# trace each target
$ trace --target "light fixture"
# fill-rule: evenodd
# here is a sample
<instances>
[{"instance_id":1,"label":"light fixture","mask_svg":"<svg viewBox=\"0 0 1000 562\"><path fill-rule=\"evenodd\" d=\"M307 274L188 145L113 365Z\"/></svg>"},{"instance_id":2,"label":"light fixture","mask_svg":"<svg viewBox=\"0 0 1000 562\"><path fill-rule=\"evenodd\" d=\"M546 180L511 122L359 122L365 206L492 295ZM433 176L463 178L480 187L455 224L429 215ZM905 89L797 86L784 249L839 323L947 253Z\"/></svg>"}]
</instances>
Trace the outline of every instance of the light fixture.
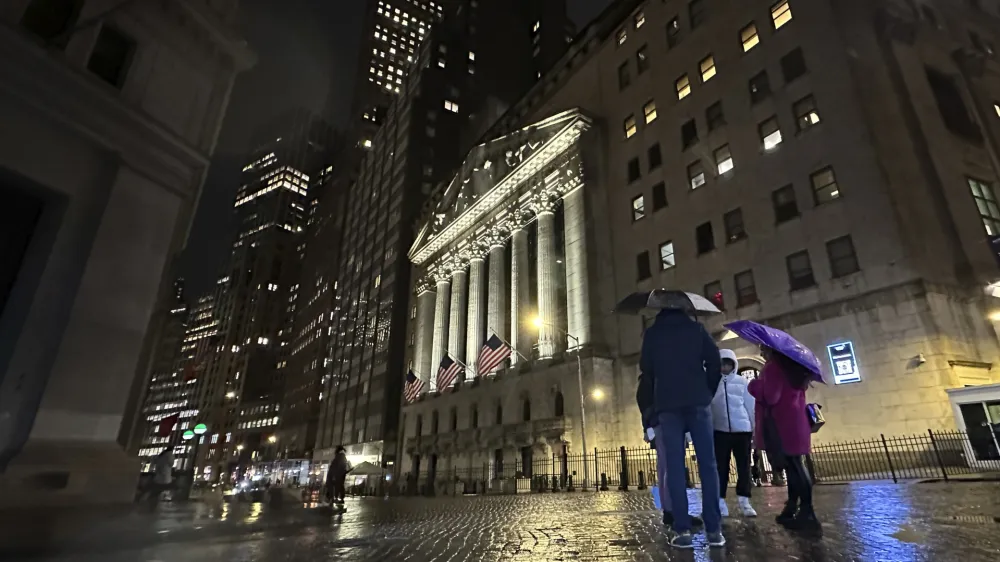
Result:
<instances>
[{"instance_id":1,"label":"light fixture","mask_svg":"<svg viewBox=\"0 0 1000 562\"><path fill-rule=\"evenodd\" d=\"M539 316L535 316L532 320L532 325L536 328L540 329L544 327L544 323L543 319Z\"/></svg>"},{"instance_id":2,"label":"light fixture","mask_svg":"<svg viewBox=\"0 0 1000 562\"><path fill-rule=\"evenodd\" d=\"M244 448L245 447L241 444L240 444L236 446L236 450L238 451L242 451Z\"/></svg>"},{"instance_id":3,"label":"light fixture","mask_svg":"<svg viewBox=\"0 0 1000 562\"><path fill-rule=\"evenodd\" d=\"M595 388L592 392L592 398L597 401L603 400L604 396L604 392L603 390L599 388Z\"/></svg>"}]
</instances>

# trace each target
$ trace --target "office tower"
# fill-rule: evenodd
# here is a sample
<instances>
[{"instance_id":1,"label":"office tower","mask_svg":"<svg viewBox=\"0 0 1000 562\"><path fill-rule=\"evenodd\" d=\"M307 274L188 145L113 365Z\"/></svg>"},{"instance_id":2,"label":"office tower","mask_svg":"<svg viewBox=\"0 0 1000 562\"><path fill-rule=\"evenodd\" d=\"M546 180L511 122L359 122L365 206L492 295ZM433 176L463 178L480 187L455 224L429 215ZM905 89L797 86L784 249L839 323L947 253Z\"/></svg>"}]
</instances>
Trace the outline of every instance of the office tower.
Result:
<instances>
[{"instance_id":1,"label":"office tower","mask_svg":"<svg viewBox=\"0 0 1000 562\"><path fill-rule=\"evenodd\" d=\"M461 3L448 10L413 54L413 71L406 75L364 157L344 208L343 240L339 258L336 304L339 308L332 314L330 340L315 460L328 461L337 445L347 445L354 460L393 461L402 379L407 367L403 359L407 343L403 329L409 312L409 264L405 256L414 236L413 225L419 210L435 184L448 176L474 138L468 131L480 125L484 117L499 114L537 80L532 62L533 43L527 2L482 1Z\"/></svg>"},{"instance_id":2,"label":"office tower","mask_svg":"<svg viewBox=\"0 0 1000 562\"><path fill-rule=\"evenodd\" d=\"M249 466L252 462L277 455L273 439L280 419L284 380L280 365L288 360L290 339L288 302L300 272L302 234L306 226L311 176L317 174L337 140L329 125L304 110L292 110L257 129L233 204L238 226L229 257L218 282L214 310L219 332L216 350L201 376L202 420L210 426L198 465L205 475L215 479Z\"/></svg>"},{"instance_id":3,"label":"office tower","mask_svg":"<svg viewBox=\"0 0 1000 562\"><path fill-rule=\"evenodd\" d=\"M642 443L635 395L643 331L656 316L655 309L629 316L611 314L617 301L634 292L665 288L701 293L723 311L703 321L720 346L736 350L744 375L754 377L763 365L759 350L723 327L729 320L753 319L788 331L818 354L826 383L809 389L809 400L823 405L827 423L813 443L963 429L984 443L976 459L998 458L990 423L996 423L998 340L1000 125L997 2L942 2L871 0L765 0L733 3L669 0L617 2L580 34L567 55L491 130L435 195L419 223L422 234L410 249L418 305L410 318L414 363L431 392L404 408L403 464L409 490L456 486L456 474L477 484L495 474L550 475L583 479L583 463L568 467L552 458ZM493 372L469 373L456 391L437 387L435 362L447 353L474 366L485 324L523 353Z\"/></svg>"},{"instance_id":4,"label":"office tower","mask_svg":"<svg viewBox=\"0 0 1000 562\"><path fill-rule=\"evenodd\" d=\"M171 284L162 277L174 255L182 249L237 74L256 62L235 26L237 2L97 2L25 0L1 3L0 38L6 54L0 58L0 145L0 227L3 249L0 267L0 394L5 428L0 439L0 501L2 508L119 503L132 501L138 477L136 459L122 449L142 397L155 340L145 337L152 313Z\"/></svg>"}]
</instances>

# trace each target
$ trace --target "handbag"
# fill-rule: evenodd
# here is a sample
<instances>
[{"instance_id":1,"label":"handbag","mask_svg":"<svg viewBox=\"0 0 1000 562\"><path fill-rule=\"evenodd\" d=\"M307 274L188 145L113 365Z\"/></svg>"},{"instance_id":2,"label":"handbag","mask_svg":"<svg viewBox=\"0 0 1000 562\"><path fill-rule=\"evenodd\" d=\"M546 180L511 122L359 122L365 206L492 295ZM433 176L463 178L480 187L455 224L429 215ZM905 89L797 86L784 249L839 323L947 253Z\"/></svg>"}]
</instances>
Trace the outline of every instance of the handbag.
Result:
<instances>
[{"instance_id":1,"label":"handbag","mask_svg":"<svg viewBox=\"0 0 1000 562\"><path fill-rule=\"evenodd\" d=\"M806 414L810 425L811 433L816 433L825 425L826 421L822 411L822 406L814 403L806 404Z\"/></svg>"}]
</instances>

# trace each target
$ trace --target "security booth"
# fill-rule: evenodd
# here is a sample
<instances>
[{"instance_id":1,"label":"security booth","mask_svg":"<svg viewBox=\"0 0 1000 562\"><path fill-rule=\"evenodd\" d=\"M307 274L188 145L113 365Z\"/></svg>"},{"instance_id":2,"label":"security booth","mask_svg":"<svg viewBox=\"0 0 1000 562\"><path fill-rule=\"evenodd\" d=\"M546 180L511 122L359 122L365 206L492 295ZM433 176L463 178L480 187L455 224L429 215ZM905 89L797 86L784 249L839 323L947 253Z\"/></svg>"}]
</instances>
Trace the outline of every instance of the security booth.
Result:
<instances>
[{"instance_id":1,"label":"security booth","mask_svg":"<svg viewBox=\"0 0 1000 562\"><path fill-rule=\"evenodd\" d=\"M1000 469L1000 384L987 384L947 390L958 429L968 435L965 447L970 466L976 468Z\"/></svg>"}]
</instances>

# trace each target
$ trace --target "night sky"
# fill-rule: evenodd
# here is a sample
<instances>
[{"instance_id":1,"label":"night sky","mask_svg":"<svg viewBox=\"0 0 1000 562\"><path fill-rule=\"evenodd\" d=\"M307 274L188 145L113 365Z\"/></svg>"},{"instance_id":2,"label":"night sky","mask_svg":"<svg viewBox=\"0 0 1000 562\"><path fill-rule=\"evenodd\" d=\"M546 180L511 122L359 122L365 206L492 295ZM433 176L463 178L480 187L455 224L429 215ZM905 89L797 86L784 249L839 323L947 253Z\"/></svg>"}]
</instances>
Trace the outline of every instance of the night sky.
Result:
<instances>
[{"instance_id":1,"label":"night sky","mask_svg":"<svg viewBox=\"0 0 1000 562\"><path fill-rule=\"evenodd\" d=\"M231 207L250 134L257 125L290 108L303 107L319 113L323 110L331 93L336 96L334 126L343 127L347 121L356 67L364 0L243 0L241 4L242 16L242 33L258 56L258 64L237 79L187 247L179 262L179 272L186 280L189 300L211 288L228 251L234 227ZM569 0L571 18L580 29L603 10L612 0Z\"/></svg>"}]
</instances>

